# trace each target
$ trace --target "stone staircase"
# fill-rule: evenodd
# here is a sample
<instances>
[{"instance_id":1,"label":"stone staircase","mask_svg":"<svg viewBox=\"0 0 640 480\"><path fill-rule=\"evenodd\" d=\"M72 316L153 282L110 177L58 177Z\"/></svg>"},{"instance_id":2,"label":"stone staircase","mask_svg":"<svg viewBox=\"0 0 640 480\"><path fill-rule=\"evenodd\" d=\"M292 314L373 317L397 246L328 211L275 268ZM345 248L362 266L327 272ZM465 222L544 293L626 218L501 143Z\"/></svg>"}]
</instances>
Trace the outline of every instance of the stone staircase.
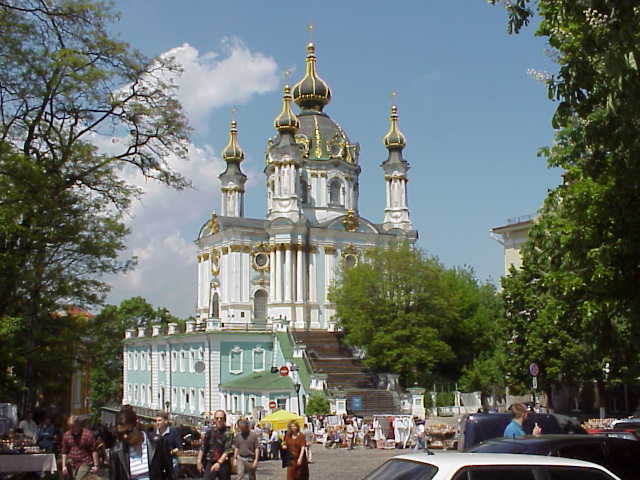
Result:
<instances>
[{"instance_id":1,"label":"stone staircase","mask_svg":"<svg viewBox=\"0 0 640 480\"><path fill-rule=\"evenodd\" d=\"M351 349L344 344L339 333L324 331L312 331L292 332L296 343L306 345L306 350L313 373L323 373L327 375L327 388L332 389L339 389L345 392L349 411L359 415L390 414L399 412L399 398L398 393L376 388L376 380L374 375L367 371L361 360L353 355ZM353 408L358 406L359 404L363 408Z\"/></svg>"}]
</instances>

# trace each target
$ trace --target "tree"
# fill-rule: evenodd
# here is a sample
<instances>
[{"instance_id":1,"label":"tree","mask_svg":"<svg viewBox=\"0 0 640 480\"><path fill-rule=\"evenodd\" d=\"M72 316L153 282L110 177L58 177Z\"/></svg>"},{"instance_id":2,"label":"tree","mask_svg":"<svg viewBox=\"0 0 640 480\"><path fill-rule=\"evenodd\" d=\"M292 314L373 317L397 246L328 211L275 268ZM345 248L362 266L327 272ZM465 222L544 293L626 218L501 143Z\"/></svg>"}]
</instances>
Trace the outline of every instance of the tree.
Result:
<instances>
[{"instance_id":1,"label":"tree","mask_svg":"<svg viewBox=\"0 0 640 480\"><path fill-rule=\"evenodd\" d=\"M629 382L640 374L640 297L637 292L640 281L640 168L640 143L637 133L640 122L640 74L638 70L640 55L640 6L634 1L601 0L587 3L567 0L507 1L510 31L518 33L537 12L540 19L537 35L546 37L559 65L559 72L547 79L549 97L559 103L551 123L557 130L554 146L540 150L549 165L564 169L564 183L550 193L543 207L539 221L532 229L529 245L523 252L523 271L504 281L507 310L512 326L514 364L522 371L524 354L535 355L545 363L546 382L596 380L603 400L605 384L614 381Z\"/></svg>"},{"instance_id":2,"label":"tree","mask_svg":"<svg viewBox=\"0 0 640 480\"><path fill-rule=\"evenodd\" d=\"M399 373L404 386L418 382L426 386L436 379L456 381L466 365L473 361L480 352L491 348L495 341L491 336L492 327L501 311L493 287L479 285L470 269L446 269L439 261L404 243L373 249L353 268L344 267L330 296L336 307L336 316L345 333L345 341L366 351L365 364L374 371Z\"/></svg>"},{"instance_id":3,"label":"tree","mask_svg":"<svg viewBox=\"0 0 640 480\"><path fill-rule=\"evenodd\" d=\"M101 278L104 274L120 272L132 267L132 263L117 260L127 231L121 220L133 197L142 192L122 179L124 169L136 169L144 176L177 188L187 187L188 181L171 169L168 162L170 158L185 158L189 127L175 95L174 75L180 71L170 58L149 59L109 34L110 23L116 18L107 3L91 0L67 0L61 3L42 0L0 0L0 56L3 66L0 70L0 225L0 321L19 321L20 351L15 352L14 365L2 365L2 376L12 366L16 381L25 394L21 401L23 408L33 405L39 387L35 382L36 370L43 367L40 361L52 355L43 333L51 328L51 314L65 304L88 306L101 304L108 287ZM97 144L109 146L99 151Z\"/></svg>"},{"instance_id":4,"label":"tree","mask_svg":"<svg viewBox=\"0 0 640 480\"><path fill-rule=\"evenodd\" d=\"M307 416L318 415L326 415L330 414L330 404L325 395L320 393L315 393L310 396L308 401L305 407L305 413Z\"/></svg>"},{"instance_id":5,"label":"tree","mask_svg":"<svg viewBox=\"0 0 640 480\"><path fill-rule=\"evenodd\" d=\"M101 407L120 402L122 398L123 372L123 347L122 343L126 330L132 328L143 327L150 329L152 325L160 325L166 328L167 324L171 322L183 324L184 320L174 317L166 308L160 307L156 309L142 297L135 297L122 301L119 306L109 305L105 306L92 322L91 335L86 341L91 352L90 363L90 381L91 403L93 414L97 418Z\"/></svg>"}]
</instances>

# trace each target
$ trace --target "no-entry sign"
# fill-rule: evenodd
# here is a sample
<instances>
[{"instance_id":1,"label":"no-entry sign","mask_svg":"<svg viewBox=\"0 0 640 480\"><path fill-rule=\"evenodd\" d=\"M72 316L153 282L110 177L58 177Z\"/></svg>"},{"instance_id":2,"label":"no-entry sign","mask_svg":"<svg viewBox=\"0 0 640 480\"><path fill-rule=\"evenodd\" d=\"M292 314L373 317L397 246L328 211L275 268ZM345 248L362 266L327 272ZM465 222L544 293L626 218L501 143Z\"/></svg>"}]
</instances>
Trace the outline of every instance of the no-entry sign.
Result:
<instances>
[{"instance_id":1,"label":"no-entry sign","mask_svg":"<svg viewBox=\"0 0 640 480\"><path fill-rule=\"evenodd\" d=\"M270 401L269 404L269 408L271 409L275 409L277 405L275 401Z\"/></svg>"},{"instance_id":2,"label":"no-entry sign","mask_svg":"<svg viewBox=\"0 0 640 480\"><path fill-rule=\"evenodd\" d=\"M281 376L288 376L289 374L289 368L286 366L282 366L279 371Z\"/></svg>"}]
</instances>

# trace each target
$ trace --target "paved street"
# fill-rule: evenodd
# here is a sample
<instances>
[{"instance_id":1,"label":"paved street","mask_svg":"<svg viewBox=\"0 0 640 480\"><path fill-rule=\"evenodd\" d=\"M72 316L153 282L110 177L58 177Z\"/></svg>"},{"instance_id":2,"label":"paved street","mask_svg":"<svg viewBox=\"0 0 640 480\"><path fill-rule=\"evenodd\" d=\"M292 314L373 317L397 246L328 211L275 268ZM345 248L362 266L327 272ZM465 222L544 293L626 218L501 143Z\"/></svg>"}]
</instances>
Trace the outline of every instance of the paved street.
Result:
<instances>
[{"instance_id":1,"label":"paved street","mask_svg":"<svg viewBox=\"0 0 640 480\"><path fill-rule=\"evenodd\" d=\"M357 448L351 451L344 449L325 449L319 445L313 447L313 457L314 463L310 465L310 479L345 480L359 480L367 473L390 457L404 453L409 453L411 450L374 450ZM259 464L258 479L263 480L282 479L286 478L286 469L281 468L281 461L266 461Z\"/></svg>"}]
</instances>

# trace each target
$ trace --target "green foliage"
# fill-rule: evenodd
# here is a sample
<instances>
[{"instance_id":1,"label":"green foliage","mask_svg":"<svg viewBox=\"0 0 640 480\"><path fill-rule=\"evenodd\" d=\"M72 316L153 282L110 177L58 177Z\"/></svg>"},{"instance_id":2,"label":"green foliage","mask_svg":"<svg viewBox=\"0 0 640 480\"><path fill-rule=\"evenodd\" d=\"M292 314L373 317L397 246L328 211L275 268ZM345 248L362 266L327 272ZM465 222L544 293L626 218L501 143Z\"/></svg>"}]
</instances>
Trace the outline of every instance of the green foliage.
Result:
<instances>
[{"instance_id":1,"label":"green foliage","mask_svg":"<svg viewBox=\"0 0 640 480\"><path fill-rule=\"evenodd\" d=\"M305 410L306 415L325 415L330 414L330 404L328 400L324 394L320 393L313 393L309 398Z\"/></svg>"},{"instance_id":2,"label":"green foliage","mask_svg":"<svg viewBox=\"0 0 640 480\"><path fill-rule=\"evenodd\" d=\"M90 381L91 403L93 414L97 417L101 407L111 404L119 403L122 397L123 371L122 344L126 329L141 327L151 328L152 324L159 324L166 328L169 322L184 323L184 321L173 316L166 308L160 307L156 309L142 297L134 297L121 302L119 306L107 305L102 310L94 319L90 338L87 343L91 352Z\"/></svg>"},{"instance_id":3,"label":"green foliage","mask_svg":"<svg viewBox=\"0 0 640 480\"><path fill-rule=\"evenodd\" d=\"M353 268L344 268L329 296L336 306L336 316L345 333L345 341L366 351L365 363L374 371L399 373L403 384L410 385L416 382L427 386L435 378L447 378L455 382L465 366L473 362L481 352L492 348L495 343L495 323L501 314L500 301L492 286L479 284L469 269L447 269L436 259L428 256L406 244L397 244L389 247L370 250L363 261Z\"/></svg>"},{"instance_id":4,"label":"green foliage","mask_svg":"<svg viewBox=\"0 0 640 480\"><path fill-rule=\"evenodd\" d=\"M506 308L512 340L508 349L510 372L515 380L524 381L527 361L537 360L542 366L541 382L545 385L559 381L577 382L595 379L601 388L604 382L630 381L640 375L640 297L637 292L640 281L640 174L640 141L637 133L640 122L640 79L638 69L640 37L640 7L637 2L606 0L587 2L540 0L533 2L521 0L514 2L521 10L510 9L510 23L517 32L536 11L540 18L537 35L546 37L559 65L559 71L547 81L549 97L559 103L552 122L557 131L554 145L541 151L550 166L563 168L565 182L549 194L537 223L531 230L529 244L523 251L523 269L504 280Z\"/></svg>"},{"instance_id":5,"label":"green foliage","mask_svg":"<svg viewBox=\"0 0 640 480\"><path fill-rule=\"evenodd\" d=\"M60 369L81 338L71 323L69 333L61 328L65 324L52 315L67 304L91 307L101 303L108 288L103 276L128 270L135 262L118 260L128 230L121 221L133 197L141 193L138 188L125 182L121 176L124 168L135 169L143 175L180 189L189 182L167 166L168 157L185 158L189 130L170 79L180 70L170 59L148 59L111 35L110 28L115 16L107 3L93 0L70 0L51 2L40 0L17 0L0 3L0 56L2 63L0 70L0 323L4 324L20 318L19 330L14 329L11 354L0 355L0 385L13 384L12 392L21 392L20 404L25 408L32 406L38 395L47 396L45 386L51 384L51 366ZM72 342L63 347L60 338ZM97 145L109 145L99 152Z\"/></svg>"},{"instance_id":6,"label":"green foliage","mask_svg":"<svg viewBox=\"0 0 640 480\"><path fill-rule=\"evenodd\" d=\"M455 392L438 392L436 395L436 401L437 407L444 407L451 406L455 404Z\"/></svg>"}]
</instances>

